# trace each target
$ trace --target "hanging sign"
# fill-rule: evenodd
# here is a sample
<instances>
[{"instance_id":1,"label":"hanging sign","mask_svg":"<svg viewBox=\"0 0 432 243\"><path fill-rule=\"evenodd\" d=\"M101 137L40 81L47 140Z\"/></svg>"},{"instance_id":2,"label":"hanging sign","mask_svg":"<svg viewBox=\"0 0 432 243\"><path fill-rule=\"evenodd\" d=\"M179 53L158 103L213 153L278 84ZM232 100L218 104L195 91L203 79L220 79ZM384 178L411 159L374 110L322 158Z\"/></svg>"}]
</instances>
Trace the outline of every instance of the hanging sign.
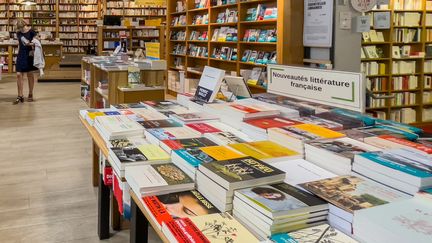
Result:
<instances>
[{"instance_id":1,"label":"hanging sign","mask_svg":"<svg viewBox=\"0 0 432 243\"><path fill-rule=\"evenodd\" d=\"M357 11L362 13L370 11L377 5L377 0L351 0L351 4L353 8Z\"/></svg>"},{"instance_id":2,"label":"hanging sign","mask_svg":"<svg viewBox=\"0 0 432 243\"><path fill-rule=\"evenodd\" d=\"M277 65L269 64L267 73L268 77L268 92L280 95L314 102L340 108L361 112L365 112L365 87L362 74L357 73L318 69Z\"/></svg>"},{"instance_id":3,"label":"hanging sign","mask_svg":"<svg viewBox=\"0 0 432 243\"><path fill-rule=\"evenodd\" d=\"M304 0L304 21L303 42L304 46L313 47L332 47L333 25L333 0Z\"/></svg>"}]
</instances>

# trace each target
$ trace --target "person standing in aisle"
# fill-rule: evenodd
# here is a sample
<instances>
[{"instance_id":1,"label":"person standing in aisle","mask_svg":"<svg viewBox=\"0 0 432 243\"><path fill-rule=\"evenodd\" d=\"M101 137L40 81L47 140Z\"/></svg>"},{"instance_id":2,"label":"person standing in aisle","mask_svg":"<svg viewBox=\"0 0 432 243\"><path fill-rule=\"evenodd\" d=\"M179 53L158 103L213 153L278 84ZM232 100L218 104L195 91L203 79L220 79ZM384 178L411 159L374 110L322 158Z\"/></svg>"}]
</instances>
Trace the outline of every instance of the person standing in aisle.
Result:
<instances>
[{"instance_id":1,"label":"person standing in aisle","mask_svg":"<svg viewBox=\"0 0 432 243\"><path fill-rule=\"evenodd\" d=\"M17 29L18 49L18 53L16 63L17 80L18 96L13 103L14 105L24 102L23 90L24 82L24 75L26 75L28 80L29 89L29 93L27 101L30 102L34 101L33 98L33 92L35 81L35 77L33 71L39 70L33 66L33 53L34 53L33 49L34 43L32 43L33 38L36 36L36 32L22 19L17 19L16 27Z\"/></svg>"}]
</instances>

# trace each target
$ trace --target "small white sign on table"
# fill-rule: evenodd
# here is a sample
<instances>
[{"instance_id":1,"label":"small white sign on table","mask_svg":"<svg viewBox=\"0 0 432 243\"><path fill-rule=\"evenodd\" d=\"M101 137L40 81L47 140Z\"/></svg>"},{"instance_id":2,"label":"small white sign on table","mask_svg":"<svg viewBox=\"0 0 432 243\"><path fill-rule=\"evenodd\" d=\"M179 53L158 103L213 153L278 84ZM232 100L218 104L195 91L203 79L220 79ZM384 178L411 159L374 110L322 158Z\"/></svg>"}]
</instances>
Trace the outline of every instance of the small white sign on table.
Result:
<instances>
[{"instance_id":1,"label":"small white sign on table","mask_svg":"<svg viewBox=\"0 0 432 243\"><path fill-rule=\"evenodd\" d=\"M332 106L364 113L365 109L365 101L366 89L362 73L357 73L299 67L277 65L268 65L268 92L280 95Z\"/></svg>"}]
</instances>

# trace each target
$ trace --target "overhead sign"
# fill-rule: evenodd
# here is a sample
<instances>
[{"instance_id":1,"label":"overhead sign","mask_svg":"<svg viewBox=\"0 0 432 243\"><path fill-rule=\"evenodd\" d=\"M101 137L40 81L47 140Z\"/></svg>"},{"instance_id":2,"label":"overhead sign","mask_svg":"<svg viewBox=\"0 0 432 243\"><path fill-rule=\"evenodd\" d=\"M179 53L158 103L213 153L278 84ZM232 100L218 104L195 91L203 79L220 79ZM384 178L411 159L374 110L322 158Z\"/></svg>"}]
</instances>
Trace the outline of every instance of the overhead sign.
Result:
<instances>
[{"instance_id":1,"label":"overhead sign","mask_svg":"<svg viewBox=\"0 0 432 243\"><path fill-rule=\"evenodd\" d=\"M303 42L304 46L313 47L332 47L333 25L333 0L304 0L304 21Z\"/></svg>"},{"instance_id":2,"label":"overhead sign","mask_svg":"<svg viewBox=\"0 0 432 243\"><path fill-rule=\"evenodd\" d=\"M361 112L365 112L365 96L366 90L362 73L357 73L318 69L288 66L276 65L268 64L268 92L284 96L311 101L317 103L328 105L335 107Z\"/></svg>"}]
</instances>

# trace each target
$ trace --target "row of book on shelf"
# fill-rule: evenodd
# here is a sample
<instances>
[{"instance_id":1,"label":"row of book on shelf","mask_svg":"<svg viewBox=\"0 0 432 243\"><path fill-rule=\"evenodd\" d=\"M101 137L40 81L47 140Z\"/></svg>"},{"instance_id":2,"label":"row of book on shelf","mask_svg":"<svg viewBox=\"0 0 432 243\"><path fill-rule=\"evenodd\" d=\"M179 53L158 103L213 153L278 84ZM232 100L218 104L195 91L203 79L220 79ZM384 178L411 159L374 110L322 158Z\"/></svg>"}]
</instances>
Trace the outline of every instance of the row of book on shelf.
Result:
<instances>
[{"instance_id":1,"label":"row of book on shelf","mask_svg":"<svg viewBox=\"0 0 432 243\"><path fill-rule=\"evenodd\" d=\"M107 109L80 111L81 116L95 128L106 142L109 152L108 158L101 158L101 170L107 184L112 184L114 193L119 203L119 209L126 217L130 216L130 189L136 194L150 217L170 242L387 242L430 242L432 222L432 195L428 188L432 188L432 145L424 131L415 127L333 107L271 94L261 94L254 97L228 102L216 99L211 103L202 103L202 87L194 94L179 94L176 101L144 101L139 103L114 105ZM202 86L207 80L201 79L198 85Z\"/></svg>"}]
</instances>

